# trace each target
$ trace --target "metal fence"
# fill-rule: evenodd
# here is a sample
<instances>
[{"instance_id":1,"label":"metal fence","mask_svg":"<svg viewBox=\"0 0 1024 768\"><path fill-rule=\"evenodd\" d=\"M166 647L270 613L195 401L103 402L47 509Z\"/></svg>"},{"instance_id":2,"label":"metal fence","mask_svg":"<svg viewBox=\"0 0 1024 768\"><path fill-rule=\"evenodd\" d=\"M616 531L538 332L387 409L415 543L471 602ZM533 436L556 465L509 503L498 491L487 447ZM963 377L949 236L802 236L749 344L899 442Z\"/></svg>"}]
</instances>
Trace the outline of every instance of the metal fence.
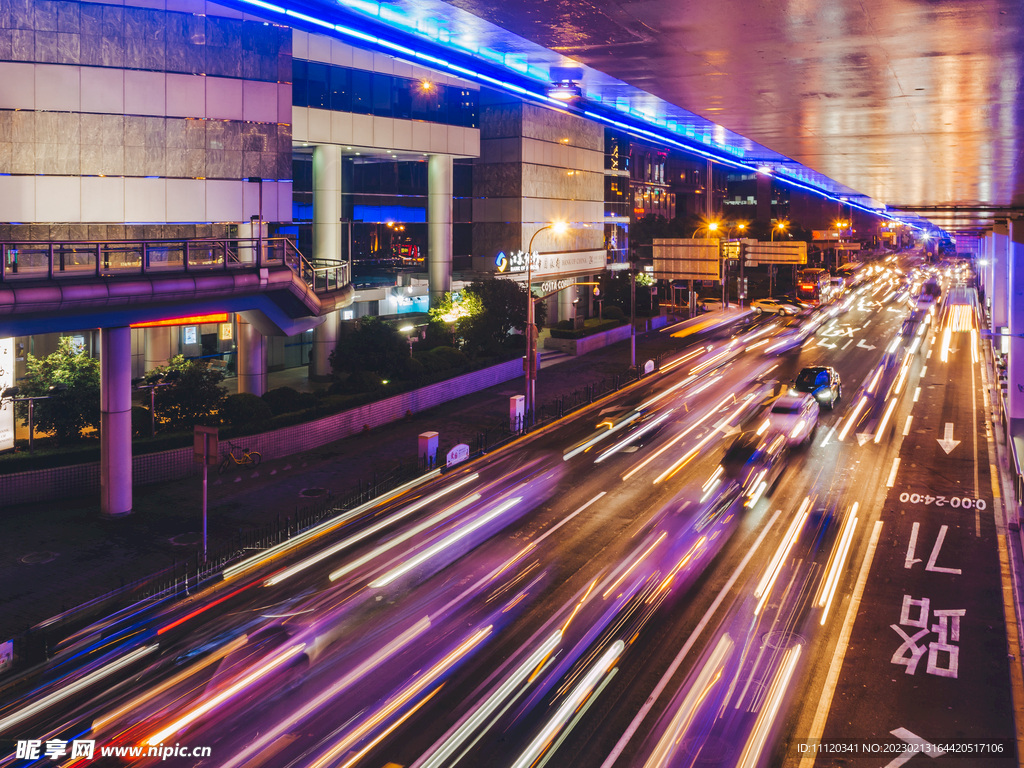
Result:
<instances>
[{"instance_id":1,"label":"metal fence","mask_svg":"<svg viewBox=\"0 0 1024 768\"><path fill-rule=\"evenodd\" d=\"M210 548L204 562L199 553L141 578L122 581L121 586L61 613L13 638L16 672L41 663L61 647L62 641L101 618L116 617L118 611L139 610L147 602L151 604L184 596L207 583L233 562L282 543L320 523L358 507L435 468L435 463L425 456L414 462L401 463L389 470L358 481L355 487L343 495L327 494L302 506L296 506L293 515L277 516L276 520L254 528L240 530L228 540L218 542ZM576 389L538 406L536 422L524 418L500 421L478 433L473 458L494 450L513 440L592 404L597 400L639 380L642 376L637 368ZM662 355L655 358L655 371L661 369Z\"/></svg>"}]
</instances>

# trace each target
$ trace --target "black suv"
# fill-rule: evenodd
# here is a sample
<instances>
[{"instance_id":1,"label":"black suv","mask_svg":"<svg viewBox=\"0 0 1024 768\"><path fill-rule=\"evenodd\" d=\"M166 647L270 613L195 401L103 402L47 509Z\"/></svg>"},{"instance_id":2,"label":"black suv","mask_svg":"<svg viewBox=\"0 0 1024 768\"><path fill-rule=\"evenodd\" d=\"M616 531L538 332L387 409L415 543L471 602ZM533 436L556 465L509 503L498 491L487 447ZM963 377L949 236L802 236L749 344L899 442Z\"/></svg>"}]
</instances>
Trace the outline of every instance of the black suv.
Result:
<instances>
[{"instance_id":1,"label":"black suv","mask_svg":"<svg viewBox=\"0 0 1024 768\"><path fill-rule=\"evenodd\" d=\"M798 376L793 386L797 391L811 393L819 403L828 405L831 410L836 402L840 400L842 395L841 381L838 373L831 367L822 366L804 368Z\"/></svg>"}]
</instances>

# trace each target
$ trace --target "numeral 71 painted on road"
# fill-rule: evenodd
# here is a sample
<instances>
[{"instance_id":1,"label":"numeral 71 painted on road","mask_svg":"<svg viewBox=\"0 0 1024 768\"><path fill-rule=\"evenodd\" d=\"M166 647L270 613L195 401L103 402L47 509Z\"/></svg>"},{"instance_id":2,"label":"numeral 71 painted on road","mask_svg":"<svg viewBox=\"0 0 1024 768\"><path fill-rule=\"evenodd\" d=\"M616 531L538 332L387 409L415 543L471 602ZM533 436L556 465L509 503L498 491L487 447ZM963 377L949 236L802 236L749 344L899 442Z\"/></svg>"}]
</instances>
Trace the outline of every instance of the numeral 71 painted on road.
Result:
<instances>
[{"instance_id":1,"label":"numeral 71 painted on road","mask_svg":"<svg viewBox=\"0 0 1024 768\"><path fill-rule=\"evenodd\" d=\"M942 525L925 568L926 571L959 575L963 572L958 568L948 568L936 566L936 562L948 530L948 525ZM915 558L916 547L920 526L920 522L913 522L910 541L905 561L905 568L910 569L914 564L921 562L921 558Z\"/></svg>"}]
</instances>

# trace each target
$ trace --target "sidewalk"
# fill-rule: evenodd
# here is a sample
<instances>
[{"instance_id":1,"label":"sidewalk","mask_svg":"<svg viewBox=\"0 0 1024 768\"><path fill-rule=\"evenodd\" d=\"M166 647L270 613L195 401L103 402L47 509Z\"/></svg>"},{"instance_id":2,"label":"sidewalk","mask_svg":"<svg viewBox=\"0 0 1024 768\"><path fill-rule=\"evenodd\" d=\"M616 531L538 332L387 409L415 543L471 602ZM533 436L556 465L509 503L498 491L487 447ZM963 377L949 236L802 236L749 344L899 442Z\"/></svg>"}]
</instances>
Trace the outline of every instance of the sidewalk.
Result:
<instances>
[{"instance_id":1,"label":"sidewalk","mask_svg":"<svg viewBox=\"0 0 1024 768\"><path fill-rule=\"evenodd\" d=\"M195 554L201 528L201 482L196 478L134 488L134 514L112 521L99 517L99 499L93 496L5 508L4 556L0 562L0 581L5 587L0 629L0 642L57 613L121 586L124 581L139 578ZM439 457L461 441L475 446L476 434L508 417L508 397L521 393L523 380L517 379L420 413L411 418L287 458L265 462L255 471L237 471L209 479L209 548L243 531L294 515L297 508L315 502L328 493L343 494L401 462L416 462L417 436L428 429L439 432ZM538 405L627 370L630 346L628 340L578 358L567 357L538 371ZM637 362L692 344L693 337L675 339L670 331L637 334ZM297 382L304 369L295 369L282 379ZM285 386L271 378L271 386Z\"/></svg>"}]
</instances>

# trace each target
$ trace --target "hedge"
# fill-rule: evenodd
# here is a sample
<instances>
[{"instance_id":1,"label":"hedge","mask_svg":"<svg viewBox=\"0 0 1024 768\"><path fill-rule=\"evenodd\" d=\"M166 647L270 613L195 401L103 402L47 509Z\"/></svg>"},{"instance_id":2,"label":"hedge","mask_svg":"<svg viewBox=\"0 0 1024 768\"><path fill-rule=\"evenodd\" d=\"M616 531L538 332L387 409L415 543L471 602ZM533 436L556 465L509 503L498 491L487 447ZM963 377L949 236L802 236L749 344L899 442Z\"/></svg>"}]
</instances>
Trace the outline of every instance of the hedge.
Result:
<instances>
[{"instance_id":1,"label":"hedge","mask_svg":"<svg viewBox=\"0 0 1024 768\"><path fill-rule=\"evenodd\" d=\"M510 355L502 358L477 358L462 366L433 374L426 374L414 380L392 382L378 391L355 394L329 394L325 389L315 393L313 406L304 410L284 413L265 420L237 426L220 426L220 439L231 439L255 434L311 421L386 398L497 364L515 356ZM100 461L99 438L87 437L79 445L63 447L45 447L47 438L37 438L35 454L28 454L28 441L22 438L17 441L18 452L11 451L0 454L0 474L10 474L27 471ZM132 455L142 455L191 446L193 442L193 432L163 432L154 437L138 437L132 440Z\"/></svg>"},{"instance_id":2,"label":"hedge","mask_svg":"<svg viewBox=\"0 0 1024 768\"><path fill-rule=\"evenodd\" d=\"M562 330L557 328L551 329L550 334L551 338L562 339L578 339L613 329L628 323L626 320L609 320L592 325L588 325L579 330Z\"/></svg>"}]
</instances>

